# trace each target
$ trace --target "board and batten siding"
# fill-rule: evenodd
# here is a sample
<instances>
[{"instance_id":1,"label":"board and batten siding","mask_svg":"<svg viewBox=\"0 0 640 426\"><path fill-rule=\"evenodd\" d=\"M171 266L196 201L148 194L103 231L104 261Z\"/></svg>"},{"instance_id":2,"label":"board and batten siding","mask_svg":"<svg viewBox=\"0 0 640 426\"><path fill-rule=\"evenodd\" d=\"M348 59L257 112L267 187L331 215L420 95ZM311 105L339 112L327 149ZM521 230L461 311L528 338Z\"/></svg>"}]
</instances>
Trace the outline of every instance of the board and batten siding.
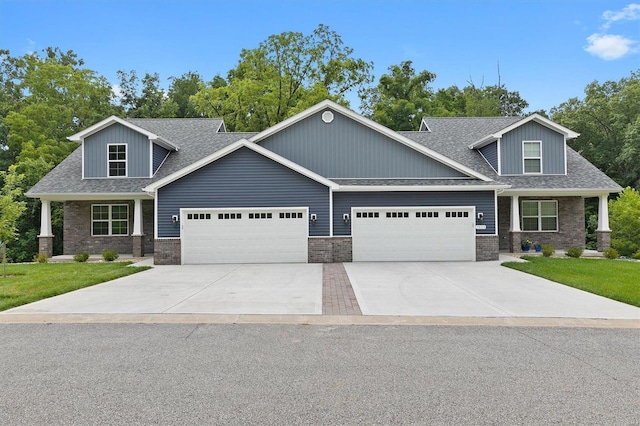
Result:
<instances>
[{"instance_id":1,"label":"board and batten siding","mask_svg":"<svg viewBox=\"0 0 640 426\"><path fill-rule=\"evenodd\" d=\"M480 147L480 151L486 160L493 168L498 173L498 153L497 142L494 142L481 148Z\"/></svg>"},{"instance_id":2,"label":"board and batten siding","mask_svg":"<svg viewBox=\"0 0 640 426\"><path fill-rule=\"evenodd\" d=\"M156 144L153 144L153 166L152 175L156 172L166 158L170 151L167 149Z\"/></svg>"},{"instance_id":3,"label":"board and batten siding","mask_svg":"<svg viewBox=\"0 0 640 426\"><path fill-rule=\"evenodd\" d=\"M127 177L150 177L150 143L148 137L124 126L116 123L85 138L84 143L83 159L84 163L84 178L103 178L108 177L107 148L108 144L127 144L126 154L127 158Z\"/></svg>"},{"instance_id":4,"label":"board and batten siding","mask_svg":"<svg viewBox=\"0 0 640 426\"><path fill-rule=\"evenodd\" d=\"M505 134L500 141L501 169L501 174L506 175L523 174L523 141L542 141L541 147L542 151L542 168L543 174L565 174L565 147L563 135L546 127L534 122L529 122Z\"/></svg>"},{"instance_id":5,"label":"board and batten siding","mask_svg":"<svg viewBox=\"0 0 640 426\"><path fill-rule=\"evenodd\" d=\"M476 231L477 235L486 234L494 235L496 231L495 226L495 191L480 191L420 192L334 192L333 216L334 220L334 236L351 236L351 220L347 224L343 220L343 214L351 214L351 207L416 207L420 206L431 207L437 207L476 206L476 214L481 211L484 215L482 223L476 220L476 224L486 225L486 229Z\"/></svg>"},{"instance_id":6,"label":"board and batten siding","mask_svg":"<svg viewBox=\"0 0 640 426\"><path fill-rule=\"evenodd\" d=\"M466 177L466 175L452 168L335 111L331 111L335 117L332 122L326 123L321 119L323 110L272 135L260 142L262 146L304 167L328 178L451 178Z\"/></svg>"},{"instance_id":7,"label":"board and batten siding","mask_svg":"<svg viewBox=\"0 0 640 426\"><path fill-rule=\"evenodd\" d=\"M172 224L171 215L179 215L181 208L224 208L263 207L308 207L310 215L315 213L318 221L309 223L309 236L329 236L329 199L330 195L328 187L253 151L247 148L241 148L159 189L157 196L157 232L159 238L171 238L180 237L180 224Z\"/></svg>"}]
</instances>

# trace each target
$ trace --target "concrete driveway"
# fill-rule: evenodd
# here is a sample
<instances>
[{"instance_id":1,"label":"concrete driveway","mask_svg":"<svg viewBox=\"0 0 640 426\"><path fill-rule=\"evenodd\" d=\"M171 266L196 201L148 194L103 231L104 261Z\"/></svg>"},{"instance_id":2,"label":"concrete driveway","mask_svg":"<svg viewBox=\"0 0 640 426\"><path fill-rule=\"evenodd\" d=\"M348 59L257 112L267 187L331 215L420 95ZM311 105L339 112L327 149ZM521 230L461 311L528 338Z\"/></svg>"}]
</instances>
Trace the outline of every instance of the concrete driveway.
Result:
<instances>
[{"instance_id":1,"label":"concrete driveway","mask_svg":"<svg viewBox=\"0 0 640 426\"><path fill-rule=\"evenodd\" d=\"M363 314L370 315L458 316L469 317L519 317L640 319L640 308L618 302L501 266L499 261L493 262L416 262L394 263L344 263L345 268Z\"/></svg>"},{"instance_id":2,"label":"concrete driveway","mask_svg":"<svg viewBox=\"0 0 640 426\"><path fill-rule=\"evenodd\" d=\"M105 283L86 288L5 311L7 313L207 313L230 314L322 314L322 264L289 264L231 265L222 265L157 266L152 269Z\"/></svg>"},{"instance_id":3,"label":"concrete driveway","mask_svg":"<svg viewBox=\"0 0 640 426\"><path fill-rule=\"evenodd\" d=\"M343 306L352 303L358 305L363 315L391 316L461 317L595 318L616 319L640 319L640 308L617 302L501 266L499 262L381 262L377 263L343 263L345 274L330 274L323 264L269 264L157 266L150 270L9 310L5 313L149 314L168 313L199 314L266 314L321 315L328 305ZM342 264L331 264L342 269Z\"/></svg>"}]
</instances>

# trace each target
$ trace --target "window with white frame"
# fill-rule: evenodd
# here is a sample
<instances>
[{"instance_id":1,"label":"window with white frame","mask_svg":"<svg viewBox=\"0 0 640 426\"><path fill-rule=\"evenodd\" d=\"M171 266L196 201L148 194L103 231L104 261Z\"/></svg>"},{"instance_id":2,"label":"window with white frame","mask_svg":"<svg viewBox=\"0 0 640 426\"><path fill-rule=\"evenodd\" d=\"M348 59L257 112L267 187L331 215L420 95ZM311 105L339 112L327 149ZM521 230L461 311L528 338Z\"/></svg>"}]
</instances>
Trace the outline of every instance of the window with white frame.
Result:
<instances>
[{"instance_id":1,"label":"window with white frame","mask_svg":"<svg viewBox=\"0 0 640 426\"><path fill-rule=\"evenodd\" d=\"M521 209L522 215L522 231L558 231L558 206L557 201L553 200L523 200Z\"/></svg>"},{"instance_id":2,"label":"window with white frame","mask_svg":"<svg viewBox=\"0 0 640 426\"><path fill-rule=\"evenodd\" d=\"M92 236L124 236L128 235L128 227L129 221L128 214L129 206L125 204L108 205L91 205L91 216Z\"/></svg>"},{"instance_id":3,"label":"window with white frame","mask_svg":"<svg viewBox=\"0 0 640 426\"><path fill-rule=\"evenodd\" d=\"M108 144L108 177L127 177L127 163L126 152L127 144Z\"/></svg>"},{"instance_id":4,"label":"window with white frame","mask_svg":"<svg viewBox=\"0 0 640 426\"><path fill-rule=\"evenodd\" d=\"M541 141L523 141L523 167L524 173L542 173L542 162Z\"/></svg>"}]
</instances>

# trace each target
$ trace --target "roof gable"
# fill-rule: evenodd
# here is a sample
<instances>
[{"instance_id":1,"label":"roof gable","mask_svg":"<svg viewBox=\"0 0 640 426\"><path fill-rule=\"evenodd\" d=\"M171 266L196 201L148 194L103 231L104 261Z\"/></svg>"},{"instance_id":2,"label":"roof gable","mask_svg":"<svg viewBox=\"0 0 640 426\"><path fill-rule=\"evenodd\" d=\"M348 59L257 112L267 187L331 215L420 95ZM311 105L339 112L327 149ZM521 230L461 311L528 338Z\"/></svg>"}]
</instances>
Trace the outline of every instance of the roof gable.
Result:
<instances>
[{"instance_id":1,"label":"roof gable","mask_svg":"<svg viewBox=\"0 0 640 426\"><path fill-rule=\"evenodd\" d=\"M82 131L68 137L66 138L71 141L83 143L85 138L115 124L119 124L126 127L147 137L153 142L170 150L178 150L178 146L166 139L161 137L158 135L121 118L115 116L111 116L93 125Z\"/></svg>"},{"instance_id":2,"label":"roof gable","mask_svg":"<svg viewBox=\"0 0 640 426\"><path fill-rule=\"evenodd\" d=\"M337 184L274 153L245 139L241 139L195 162L190 165L171 174L143 188L146 193L153 193L158 189L209 164L232 153L241 148L245 147L254 151L278 163L326 186L335 189L339 186Z\"/></svg>"},{"instance_id":3,"label":"roof gable","mask_svg":"<svg viewBox=\"0 0 640 426\"><path fill-rule=\"evenodd\" d=\"M260 144L276 134L316 115L323 115L322 119L325 120L324 114L327 112L336 113L377 133L418 153L431 159L468 177L489 181L490 179L474 170L424 146L423 146L404 136L348 109L330 100L326 100L293 116L286 120L250 138L250 141ZM333 117L327 117L327 120L333 120Z\"/></svg>"}]
</instances>

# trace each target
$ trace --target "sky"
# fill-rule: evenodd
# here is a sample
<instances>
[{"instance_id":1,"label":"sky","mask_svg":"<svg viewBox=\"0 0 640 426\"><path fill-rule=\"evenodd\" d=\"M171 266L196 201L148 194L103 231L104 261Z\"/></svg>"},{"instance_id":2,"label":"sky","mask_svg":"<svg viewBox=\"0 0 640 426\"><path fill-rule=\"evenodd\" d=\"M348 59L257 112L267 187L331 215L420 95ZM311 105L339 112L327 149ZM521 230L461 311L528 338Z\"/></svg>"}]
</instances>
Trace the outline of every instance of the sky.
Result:
<instances>
[{"instance_id":1,"label":"sky","mask_svg":"<svg viewBox=\"0 0 640 426\"><path fill-rule=\"evenodd\" d=\"M264 0L260 1L148 0L109 1L103 0L68 1L0 0L0 49L8 49L13 56L39 51L49 46L76 52L86 66L116 84L116 70L135 70L141 77L146 72L157 72L166 86L168 77L195 70L208 82L217 74L223 75L236 66L242 49L253 49L270 35L291 31L309 34L322 23L340 35L345 45L353 48L354 56L373 62L376 81L391 66L410 59L417 72L427 70L437 75L432 85L435 90L455 85L462 87L472 81L476 86L497 84L499 78L508 89L517 91L530 105L529 110L549 109L573 97L583 98L585 85L593 81L619 80L640 69L640 3L613 0L465 1L410 1ZM353 92L348 98L353 110L358 110L359 100Z\"/></svg>"}]
</instances>

